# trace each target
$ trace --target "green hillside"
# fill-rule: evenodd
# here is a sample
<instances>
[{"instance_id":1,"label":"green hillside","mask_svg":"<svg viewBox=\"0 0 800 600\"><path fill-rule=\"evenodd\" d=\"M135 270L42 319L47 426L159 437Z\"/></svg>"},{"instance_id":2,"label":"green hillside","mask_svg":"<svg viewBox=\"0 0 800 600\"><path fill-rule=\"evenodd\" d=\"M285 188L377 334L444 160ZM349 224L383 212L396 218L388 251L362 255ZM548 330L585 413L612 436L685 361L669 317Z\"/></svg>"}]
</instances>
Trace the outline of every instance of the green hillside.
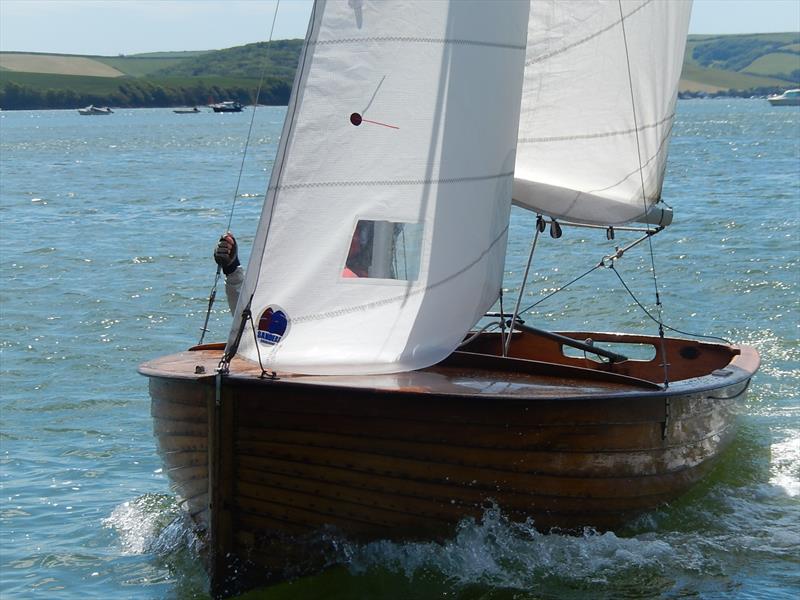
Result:
<instances>
[{"instance_id":1,"label":"green hillside","mask_svg":"<svg viewBox=\"0 0 800 600\"><path fill-rule=\"evenodd\" d=\"M38 53L0 52L0 108L9 109L73 108L91 104L125 107L155 107L198 105L225 100L237 100L245 104L253 104L263 71L265 76L258 102L271 105L287 105L302 40L283 40L274 42L269 50L269 61L265 70L264 61L268 43L260 43L218 51L172 52L109 57L93 56L53 55ZM105 70L116 70L116 76L97 76ZM54 72L60 64L68 74Z\"/></svg>"},{"instance_id":2,"label":"green hillside","mask_svg":"<svg viewBox=\"0 0 800 600\"><path fill-rule=\"evenodd\" d=\"M166 52L111 57L12 52L0 52L0 107L7 109L74 108L91 103L122 107L195 105L210 101L237 100L246 104L253 102L260 78L265 72L266 80L259 102L266 104L287 104L303 40L279 40L268 43L257 43L216 51ZM800 86L800 33L736 35L692 35L688 38L680 86L681 96L688 97L699 95L762 95Z\"/></svg>"},{"instance_id":3,"label":"green hillside","mask_svg":"<svg viewBox=\"0 0 800 600\"><path fill-rule=\"evenodd\" d=\"M688 36L681 83L681 92L711 92L741 95L748 95L800 86L800 33L788 33L725 35L692 35Z\"/></svg>"},{"instance_id":4,"label":"green hillside","mask_svg":"<svg viewBox=\"0 0 800 600\"><path fill-rule=\"evenodd\" d=\"M120 71L126 75L134 77L144 77L152 75L162 70L176 66L191 59L188 57L175 57L161 56L157 57L147 56L131 56L129 57L95 57L97 61L110 66Z\"/></svg>"},{"instance_id":5,"label":"green hillside","mask_svg":"<svg viewBox=\"0 0 800 600\"><path fill-rule=\"evenodd\" d=\"M259 79L264 71L275 77L293 79L303 40L296 39L292 40L279 40L269 43L256 43L203 54L165 67L154 74L163 76L229 76Z\"/></svg>"}]
</instances>

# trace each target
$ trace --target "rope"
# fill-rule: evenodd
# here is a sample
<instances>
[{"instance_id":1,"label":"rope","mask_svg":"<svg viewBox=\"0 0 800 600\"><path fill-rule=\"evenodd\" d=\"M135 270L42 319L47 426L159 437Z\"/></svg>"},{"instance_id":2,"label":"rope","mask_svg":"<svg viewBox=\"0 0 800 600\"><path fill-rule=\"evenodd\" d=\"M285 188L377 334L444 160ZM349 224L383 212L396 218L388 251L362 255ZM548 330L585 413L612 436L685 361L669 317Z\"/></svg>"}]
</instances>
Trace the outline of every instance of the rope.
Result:
<instances>
[{"instance_id":1,"label":"rope","mask_svg":"<svg viewBox=\"0 0 800 600\"><path fill-rule=\"evenodd\" d=\"M485 332L494 330L503 325L502 317L499 325L497 322L491 322L486 325L476 332L471 335L466 339L459 344L458 349L468 345L471 342ZM501 336L505 335L502 330L501 332Z\"/></svg>"},{"instance_id":2,"label":"rope","mask_svg":"<svg viewBox=\"0 0 800 600\"><path fill-rule=\"evenodd\" d=\"M662 327L669 330L682 335L707 339L712 339L724 342L726 344L731 345L730 341L721 337L687 332L668 326L652 315L647 309L636 297L621 276L612 263L607 267L612 270L628 293L634 301L650 319L657 323Z\"/></svg>"},{"instance_id":3,"label":"rope","mask_svg":"<svg viewBox=\"0 0 800 600\"><path fill-rule=\"evenodd\" d=\"M292 138L299 101L297 97L297 92L303 79L313 36L314 29L317 24L317 2L315 1L312 6L308 29L295 74L295 88L289 102L282 132L271 176L271 180L265 192L264 199L264 209L261 216L260 229L265 223L265 229L263 239L264 243L259 250L255 248L255 242L253 250L261 253L255 262L251 256L251 263L255 265L261 265L266 249L266 240L272 224L277 191L281 181L290 139ZM260 268L258 268L252 286L253 290L257 289L260 278ZM270 202L270 191L274 193ZM256 242L259 237L256 233ZM271 185L274 179L274 187Z\"/></svg>"},{"instance_id":4,"label":"rope","mask_svg":"<svg viewBox=\"0 0 800 600\"><path fill-rule=\"evenodd\" d=\"M231 231L230 230L237 201L248 149L250 144L256 111L266 74L271 48L271 44L273 36L280 0L276 3L261 75L253 104L249 126L242 155L242 158L234 192L228 220L225 232ZM207 310L198 345L203 343L204 336L208 330L208 323L213 305L216 297L218 284L220 279L221 267L217 266L211 290L209 296Z\"/></svg>"},{"instance_id":5,"label":"rope","mask_svg":"<svg viewBox=\"0 0 800 600\"><path fill-rule=\"evenodd\" d=\"M647 202L643 170L641 146L639 136L638 125L628 45L625 24L625 18L622 7L622 1L618 0L621 28L625 51L633 120L634 127L642 195L643 208L645 215L647 211ZM659 332L663 359L664 377L664 386L669 387L669 373L664 336L663 317L655 264L652 239L648 237L649 252L650 256L658 317Z\"/></svg>"},{"instance_id":6,"label":"rope","mask_svg":"<svg viewBox=\"0 0 800 600\"><path fill-rule=\"evenodd\" d=\"M201 329L201 335L197 345L201 345L203 343L204 337L208 330L208 324L212 307L216 298L217 290L217 286L219 278L219 274L221 270L221 266L218 265L216 271L214 282L211 290L209 296L207 310L203 325Z\"/></svg>"},{"instance_id":7,"label":"rope","mask_svg":"<svg viewBox=\"0 0 800 600\"><path fill-rule=\"evenodd\" d=\"M256 111L263 85L269 63L269 58L271 46L280 0L276 3L265 56L261 74L252 109L250 121L241 163L234 194L226 231L230 230L233 215L236 203L238 198L238 194L250 141L253 128Z\"/></svg>"}]
</instances>

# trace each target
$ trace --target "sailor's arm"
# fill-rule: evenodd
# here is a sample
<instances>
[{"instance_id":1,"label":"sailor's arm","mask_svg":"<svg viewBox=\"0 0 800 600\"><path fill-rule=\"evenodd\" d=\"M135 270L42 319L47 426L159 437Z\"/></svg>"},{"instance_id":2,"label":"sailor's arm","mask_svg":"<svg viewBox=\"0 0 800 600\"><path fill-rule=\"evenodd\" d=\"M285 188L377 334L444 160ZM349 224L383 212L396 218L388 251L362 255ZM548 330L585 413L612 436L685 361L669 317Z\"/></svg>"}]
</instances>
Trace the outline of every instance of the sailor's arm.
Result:
<instances>
[{"instance_id":1,"label":"sailor's arm","mask_svg":"<svg viewBox=\"0 0 800 600\"><path fill-rule=\"evenodd\" d=\"M238 246L234 237L229 231L220 238L214 252L214 260L221 268L226 277L225 287L226 295L231 312L235 311L244 278L244 270L240 265L238 257Z\"/></svg>"},{"instance_id":2,"label":"sailor's arm","mask_svg":"<svg viewBox=\"0 0 800 600\"><path fill-rule=\"evenodd\" d=\"M225 289L228 304L232 313L235 312L236 307L244 279L244 269L240 266L238 266L233 272L226 276Z\"/></svg>"}]
</instances>

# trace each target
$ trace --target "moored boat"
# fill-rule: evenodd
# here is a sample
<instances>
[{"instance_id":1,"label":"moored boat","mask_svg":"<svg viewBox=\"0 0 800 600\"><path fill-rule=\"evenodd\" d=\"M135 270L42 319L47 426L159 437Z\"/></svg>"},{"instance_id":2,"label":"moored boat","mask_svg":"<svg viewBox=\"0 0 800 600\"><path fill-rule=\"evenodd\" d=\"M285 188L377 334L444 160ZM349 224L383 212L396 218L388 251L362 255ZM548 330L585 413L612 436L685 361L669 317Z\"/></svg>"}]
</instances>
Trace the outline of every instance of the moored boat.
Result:
<instances>
[{"instance_id":1,"label":"moored boat","mask_svg":"<svg viewBox=\"0 0 800 600\"><path fill-rule=\"evenodd\" d=\"M113 114L113 110L108 107L97 107L93 105L86 106L88 107L78 109L79 115L108 115Z\"/></svg>"},{"instance_id":2,"label":"moored boat","mask_svg":"<svg viewBox=\"0 0 800 600\"><path fill-rule=\"evenodd\" d=\"M769 96L767 99L772 106L796 106L800 105L800 89L785 90L782 94Z\"/></svg>"},{"instance_id":3,"label":"moored boat","mask_svg":"<svg viewBox=\"0 0 800 600\"><path fill-rule=\"evenodd\" d=\"M195 114L201 112L197 107L192 107L194 108L173 109L173 112L177 114Z\"/></svg>"},{"instance_id":4,"label":"moored boat","mask_svg":"<svg viewBox=\"0 0 800 600\"><path fill-rule=\"evenodd\" d=\"M243 109L243 105L237 101L223 101L225 102L216 103L210 105L214 112L241 112Z\"/></svg>"},{"instance_id":5,"label":"moored boat","mask_svg":"<svg viewBox=\"0 0 800 600\"><path fill-rule=\"evenodd\" d=\"M502 309L503 270L511 201L538 214L530 252L548 225L554 239L569 225L599 229L610 241L617 235L637 235L593 267L611 269L628 252L669 226L672 211L660 199L689 15L688 3L590 2L509 3L380 3L368 14L359 2L315 2L265 201L227 343L203 345L142 364L140 371L149 378L155 433L170 481L205 538L213 593L221 596L260 582L310 572L330 562L325 542L335 536L364 540L446 539L462 518L479 516L488 503L541 529L612 528L683 493L709 471L734 436L736 407L758 367L758 354L747 346L665 337L661 318L655 336L594 332L550 333L523 324L521 306L527 270L513 312ZM595 94L560 95L565 80L584 82Z\"/></svg>"}]
</instances>

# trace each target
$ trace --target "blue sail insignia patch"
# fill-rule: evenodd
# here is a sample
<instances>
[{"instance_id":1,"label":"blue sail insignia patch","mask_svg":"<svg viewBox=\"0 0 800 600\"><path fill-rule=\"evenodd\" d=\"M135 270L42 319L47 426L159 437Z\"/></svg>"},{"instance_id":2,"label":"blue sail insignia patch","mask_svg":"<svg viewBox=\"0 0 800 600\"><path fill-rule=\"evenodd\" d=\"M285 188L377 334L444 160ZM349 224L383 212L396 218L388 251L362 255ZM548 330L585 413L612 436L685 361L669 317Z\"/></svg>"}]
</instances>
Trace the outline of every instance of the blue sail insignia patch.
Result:
<instances>
[{"instance_id":1,"label":"blue sail insignia patch","mask_svg":"<svg viewBox=\"0 0 800 600\"><path fill-rule=\"evenodd\" d=\"M284 311L278 307L270 306L265 309L258 321L257 336L259 342L266 345L274 345L280 342L285 335L288 327L289 321Z\"/></svg>"}]
</instances>

